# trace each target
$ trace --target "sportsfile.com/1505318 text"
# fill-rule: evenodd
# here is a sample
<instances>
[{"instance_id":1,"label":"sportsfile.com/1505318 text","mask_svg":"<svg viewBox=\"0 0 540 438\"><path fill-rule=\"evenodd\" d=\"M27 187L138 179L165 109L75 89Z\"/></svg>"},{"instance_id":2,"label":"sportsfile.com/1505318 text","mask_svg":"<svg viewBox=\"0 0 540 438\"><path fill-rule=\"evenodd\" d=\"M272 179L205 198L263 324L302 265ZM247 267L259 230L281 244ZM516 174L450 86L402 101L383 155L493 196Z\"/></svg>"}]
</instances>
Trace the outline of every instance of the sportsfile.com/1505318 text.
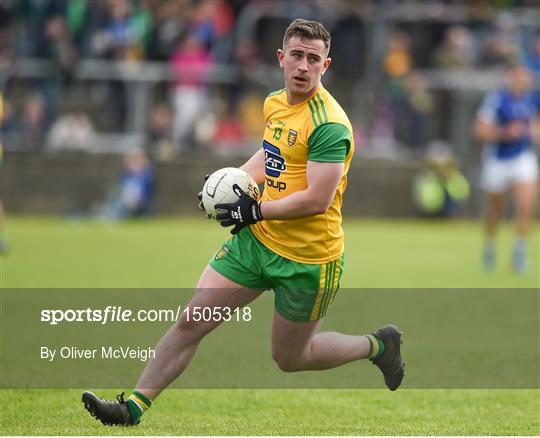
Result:
<instances>
[{"instance_id":1,"label":"sportsfile.com/1505318 text","mask_svg":"<svg viewBox=\"0 0 540 438\"><path fill-rule=\"evenodd\" d=\"M84 309L42 309L40 313L40 321L52 325L58 325L59 323L88 322L104 325L110 323L145 322L172 322L179 321L183 315L187 321L202 322L214 321L219 322L249 322L252 318L252 312L250 307L236 308L216 306L212 307L200 306L179 306L175 309L139 309L135 311L121 306L108 306L96 309L88 307Z\"/></svg>"}]
</instances>

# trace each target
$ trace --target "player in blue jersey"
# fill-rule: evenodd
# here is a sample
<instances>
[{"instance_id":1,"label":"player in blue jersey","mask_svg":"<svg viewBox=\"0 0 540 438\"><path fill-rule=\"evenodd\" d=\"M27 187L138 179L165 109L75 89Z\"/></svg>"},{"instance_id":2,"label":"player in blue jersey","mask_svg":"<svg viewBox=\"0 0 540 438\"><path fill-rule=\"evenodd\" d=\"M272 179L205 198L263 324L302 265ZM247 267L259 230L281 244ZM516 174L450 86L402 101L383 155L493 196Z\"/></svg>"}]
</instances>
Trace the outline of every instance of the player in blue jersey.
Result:
<instances>
[{"instance_id":1,"label":"player in blue jersey","mask_svg":"<svg viewBox=\"0 0 540 438\"><path fill-rule=\"evenodd\" d=\"M483 261L485 270L493 270L495 263L495 237L498 223L503 210L505 194L510 191L514 200L516 227L516 235L512 253L512 264L517 273L524 273L526 269L526 239L529 227L536 205L538 174L538 164L534 146L539 143L538 127L540 112L539 103L532 90L533 80L532 73L523 65L514 65L508 69L505 87L489 94L485 99L478 112L474 130L476 139L484 145L481 184L487 195L487 207L485 217L485 238Z\"/></svg>"}]
</instances>

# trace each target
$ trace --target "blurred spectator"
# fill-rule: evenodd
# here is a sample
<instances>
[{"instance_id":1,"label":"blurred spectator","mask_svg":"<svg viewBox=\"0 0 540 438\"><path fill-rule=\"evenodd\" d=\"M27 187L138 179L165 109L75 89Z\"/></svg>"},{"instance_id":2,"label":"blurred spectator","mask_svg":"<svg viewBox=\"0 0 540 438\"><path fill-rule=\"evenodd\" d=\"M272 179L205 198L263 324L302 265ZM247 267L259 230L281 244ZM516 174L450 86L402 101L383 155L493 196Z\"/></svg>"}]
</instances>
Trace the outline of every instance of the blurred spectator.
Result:
<instances>
[{"instance_id":1,"label":"blurred spectator","mask_svg":"<svg viewBox=\"0 0 540 438\"><path fill-rule=\"evenodd\" d=\"M162 61L168 60L178 45L181 35L185 32L187 24L187 17L191 10L190 2L180 2L177 0L165 0L155 6L154 26L149 37L148 50L148 54L151 59Z\"/></svg>"},{"instance_id":2,"label":"blurred spectator","mask_svg":"<svg viewBox=\"0 0 540 438\"><path fill-rule=\"evenodd\" d=\"M61 80L68 81L70 79L77 60L77 52L71 38L64 19L62 16L57 15L52 17L47 21L45 30L47 53L46 57L50 59L54 65L54 72L59 75Z\"/></svg>"},{"instance_id":3,"label":"blurred spectator","mask_svg":"<svg viewBox=\"0 0 540 438\"><path fill-rule=\"evenodd\" d=\"M60 116L52 125L47 138L47 151L52 152L67 150L74 151L91 151L92 147L95 142L96 134L92 124L89 118L81 108L75 107L68 110L65 114Z\"/></svg>"},{"instance_id":4,"label":"blurred spectator","mask_svg":"<svg viewBox=\"0 0 540 438\"><path fill-rule=\"evenodd\" d=\"M366 5L359 2L348 2L343 5L344 9L341 17L337 19L332 32L332 46L331 50L332 64L332 70L348 81L363 75L366 63L366 54L369 49L366 44L366 35L365 22L359 15L360 12Z\"/></svg>"},{"instance_id":5,"label":"blurred spectator","mask_svg":"<svg viewBox=\"0 0 540 438\"><path fill-rule=\"evenodd\" d=\"M460 26L450 26L446 32L444 42L435 51L433 58L434 67L451 70L456 69L468 69L473 67L475 61L472 42L472 38L470 32L466 27Z\"/></svg>"},{"instance_id":6,"label":"blurred spectator","mask_svg":"<svg viewBox=\"0 0 540 438\"><path fill-rule=\"evenodd\" d=\"M92 53L98 57L119 61L139 61L144 59L145 53L145 43L149 33L152 21L146 2L131 3L127 0L106 0L106 16L104 21L91 37ZM105 107L105 119L108 129L115 130L125 130L127 107L127 94L126 83L121 81L109 81L104 84L107 103L114 101L115 105Z\"/></svg>"},{"instance_id":7,"label":"blurred spectator","mask_svg":"<svg viewBox=\"0 0 540 438\"><path fill-rule=\"evenodd\" d=\"M4 94L0 90L0 125L1 139L4 145L11 145L12 136L16 133L18 128L14 110L12 105L10 101L6 98Z\"/></svg>"},{"instance_id":8,"label":"blurred spectator","mask_svg":"<svg viewBox=\"0 0 540 438\"><path fill-rule=\"evenodd\" d=\"M227 62L231 52L232 37L231 33L234 23L234 17L232 9L226 1L222 0L202 0L193 11L190 18L190 33L198 38L204 44L212 50L212 54L215 60L219 62Z\"/></svg>"},{"instance_id":9,"label":"blurred spectator","mask_svg":"<svg viewBox=\"0 0 540 438\"><path fill-rule=\"evenodd\" d=\"M406 114L408 130L406 135L405 142L408 146L414 149L419 149L425 146L431 131L430 126L431 118L433 111L433 97L428 89L425 78L418 72L411 72L405 79L406 101Z\"/></svg>"},{"instance_id":10,"label":"blurred spectator","mask_svg":"<svg viewBox=\"0 0 540 438\"><path fill-rule=\"evenodd\" d=\"M36 57L47 57L47 46L45 42L45 28L47 19L52 15L61 15L65 2L49 0L43 0L39 1L33 0L21 0L16 3L16 9L14 9L14 13L21 18L20 23L20 34L15 42L16 46L16 51L19 56Z\"/></svg>"},{"instance_id":11,"label":"blurred spectator","mask_svg":"<svg viewBox=\"0 0 540 438\"><path fill-rule=\"evenodd\" d=\"M17 130L19 138L19 145L24 149L41 149L45 137L47 124L44 102L41 96L36 94L27 97L24 102L22 116L17 126Z\"/></svg>"},{"instance_id":12,"label":"blurred spectator","mask_svg":"<svg viewBox=\"0 0 540 438\"><path fill-rule=\"evenodd\" d=\"M171 57L170 64L175 80L174 86L172 90L172 100L174 108L173 137L181 151L188 149L193 143L193 136L197 119L205 111L208 101L208 86L206 81L213 64L213 59L209 51L200 38L192 34L188 34Z\"/></svg>"},{"instance_id":13,"label":"blurred spectator","mask_svg":"<svg viewBox=\"0 0 540 438\"><path fill-rule=\"evenodd\" d=\"M46 81L42 90L45 100L46 108L49 119L55 117L57 113L59 99L61 99L67 89L71 84L78 56L77 52L68 30L63 16L59 15L55 15L48 19L45 25L45 47L43 55L50 60L50 69Z\"/></svg>"},{"instance_id":14,"label":"blurred spectator","mask_svg":"<svg viewBox=\"0 0 540 438\"><path fill-rule=\"evenodd\" d=\"M8 72L12 64L13 58L13 51L11 38L12 26L12 19L9 10L0 3L0 72ZM0 74L0 87L3 89L6 74Z\"/></svg>"},{"instance_id":15,"label":"blurred spectator","mask_svg":"<svg viewBox=\"0 0 540 438\"><path fill-rule=\"evenodd\" d=\"M479 66L484 67L503 67L518 59L519 51L517 47L511 44L509 40L500 33L495 32L488 35L482 46L479 61Z\"/></svg>"},{"instance_id":16,"label":"blurred spectator","mask_svg":"<svg viewBox=\"0 0 540 438\"><path fill-rule=\"evenodd\" d=\"M540 86L540 29L535 35L527 49L524 56L525 60L525 65L535 73L536 77L536 87Z\"/></svg>"},{"instance_id":17,"label":"blurred spectator","mask_svg":"<svg viewBox=\"0 0 540 438\"><path fill-rule=\"evenodd\" d=\"M245 139L245 132L243 126L236 118L225 115L219 119L215 128L214 135L212 139L212 143L214 146L214 152L224 154L232 152L234 153L243 148Z\"/></svg>"},{"instance_id":18,"label":"blurred spectator","mask_svg":"<svg viewBox=\"0 0 540 438\"><path fill-rule=\"evenodd\" d=\"M376 125L374 134L377 141L372 144L384 149L378 152L385 153L390 151L391 147L383 141L378 141L383 138L379 136L378 131L385 123L389 122L392 135L392 139L394 139L394 133L397 138L403 137L402 132L409 127L406 121L406 115L409 110L405 88L404 79L411 70L413 65L413 61L410 51L410 38L408 34L400 30L396 30L391 33L388 39L387 46L387 50L383 64L387 79L387 90L388 100L384 99L384 103L379 102L376 112ZM390 111L390 117L379 119L379 116L385 113L385 109Z\"/></svg>"},{"instance_id":19,"label":"blurred spectator","mask_svg":"<svg viewBox=\"0 0 540 438\"><path fill-rule=\"evenodd\" d=\"M377 130L388 131L384 126L391 122L393 132L397 140L411 148L416 149L422 148L428 139L430 117L433 110L433 101L425 80L421 74L413 70L413 61L410 49L410 36L403 31L395 31L389 36L387 51L384 61L384 70L389 80L388 84L389 108L385 108L385 104L377 108L378 126ZM388 109L392 112L392 116L382 116ZM377 133L377 138L381 139L389 137L380 137Z\"/></svg>"},{"instance_id":20,"label":"blurred spectator","mask_svg":"<svg viewBox=\"0 0 540 438\"><path fill-rule=\"evenodd\" d=\"M479 61L481 66L494 67L505 67L520 61L520 54L521 36L514 15L505 11L500 11L497 15L494 24L494 29L488 36L483 46Z\"/></svg>"},{"instance_id":21,"label":"blurred spectator","mask_svg":"<svg viewBox=\"0 0 540 438\"><path fill-rule=\"evenodd\" d=\"M463 203L469 198L470 186L466 179L460 171L455 158L452 153L450 146L441 141L435 141L429 147L422 162L423 168L414 179L413 186L413 197L416 208L424 215L438 217L449 217L455 215L459 205Z\"/></svg>"},{"instance_id":22,"label":"blurred spectator","mask_svg":"<svg viewBox=\"0 0 540 438\"><path fill-rule=\"evenodd\" d=\"M91 7L88 0L72 0L67 3L65 15L66 25L73 40L79 46L81 43L86 22L88 18L86 15L90 13Z\"/></svg>"},{"instance_id":23,"label":"blurred spectator","mask_svg":"<svg viewBox=\"0 0 540 438\"><path fill-rule=\"evenodd\" d=\"M413 63L410 51L410 39L408 35L401 31L395 31L389 36L387 51L384 60L384 69L387 75L391 77L402 77L410 71Z\"/></svg>"},{"instance_id":24,"label":"blurred spectator","mask_svg":"<svg viewBox=\"0 0 540 438\"><path fill-rule=\"evenodd\" d=\"M258 58L258 47L254 39L246 37L241 37L236 43L233 56L236 63L239 68L240 77L229 85L228 96L228 112L231 114L238 114L241 103L248 91L252 79L262 61Z\"/></svg>"},{"instance_id":25,"label":"blurred spectator","mask_svg":"<svg viewBox=\"0 0 540 438\"><path fill-rule=\"evenodd\" d=\"M151 159L159 161L167 161L175 158L178 153L178 148L172 138L172 115L169 106L165 104L158 104L153 110L150 116L148 131L148 151Z\"/></svg>"},{"instance_id":26,"label":"blurred spectator","mask_svg":"<svg viewBox=\"0 0 540 438\"><path fill-rule=\"evenodd\" d=\"M96 32L92 38L92 45L95 53L99 56L120 61L136 60L140 60L144 58L144 45L150 29L152 19L144 3L139 7L134 9L128 0L107 0L107 6L108 20L104 27Z\"/></svg>"},{"instance_id":27,"label":"blurred spectator","mask_svg":"<svg viewBox=\"0 0 540 438\"><path fill-rule=\"evenodd\" d=\"M124 157L124 169L117 186L109 196L102 211L102 217L105 219L119 220L129 218L146 216L151 213L152 205L154 194L154 173L151 164L143 150L138 149L130 152Z\"/></svg>"}]
</instances>

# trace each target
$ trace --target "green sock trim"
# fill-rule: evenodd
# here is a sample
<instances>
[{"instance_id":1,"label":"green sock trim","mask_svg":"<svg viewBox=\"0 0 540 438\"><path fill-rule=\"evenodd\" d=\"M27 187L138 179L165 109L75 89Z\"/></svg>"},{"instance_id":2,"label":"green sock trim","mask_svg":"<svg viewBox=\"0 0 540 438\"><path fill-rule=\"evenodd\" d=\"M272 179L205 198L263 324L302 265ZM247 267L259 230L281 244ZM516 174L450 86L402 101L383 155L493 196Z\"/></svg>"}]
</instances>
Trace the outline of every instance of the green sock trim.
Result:
<instances>
[{"instance_id":1,"label":"green sock trim","mask_svg":"<svg viewBox=\"0 0 540 438\"><path fill-rule=\"evenodd\" d=\"M139 398L150 408L152 404L152 401L148 398L139 392L137 391L133 391L133 394Z\"/></svg>"},{"instance_id":2,"label":"green sock trim","mask_svg":"<svg viewBox=\"0 0 540 438\"><path fill-rule=\"evenodd\" d=\"M378 357L384 353L385 347L384 342L381 340L377 338L375 339L377 340L379 347L379 351L376 357Z\"/></svg>"},{"instance_id":3,"label":"green sock trim","mask_svg":"<svg viewBox=\"0 0 540 438\"><path fill-rule=\"evenodd\" d=\"M135 390L127 401L128 407L133 424L138 424L144 412L150 408L152 404L151 400L139 392ZM144 403L145 407L141 404Z\"/></svg>"},{"instance_id":4,"label":"green sock trim","mask_svg":"<svg viewBox=\"0 0 540 438\"><path fill-rule=\"evenodd\" d=\"M385 349L384 342L378 338L373 335L367 335L367 337L370 343L370 350L368 356L369 359L374 359L379 357L383 353Z\"/></svg>"},{"instance_id":5,"label":"green sock trim","mask_svg":"<svg viewBox=\"0 0 540 438\"><path fill-rule=\"evenodd\" d=\"M133 400L129 399L127 401L128 409L130 413L131 419L133 424L138 424L142 415L142 413L137 405Z\"/></svg>"}]
</instances>

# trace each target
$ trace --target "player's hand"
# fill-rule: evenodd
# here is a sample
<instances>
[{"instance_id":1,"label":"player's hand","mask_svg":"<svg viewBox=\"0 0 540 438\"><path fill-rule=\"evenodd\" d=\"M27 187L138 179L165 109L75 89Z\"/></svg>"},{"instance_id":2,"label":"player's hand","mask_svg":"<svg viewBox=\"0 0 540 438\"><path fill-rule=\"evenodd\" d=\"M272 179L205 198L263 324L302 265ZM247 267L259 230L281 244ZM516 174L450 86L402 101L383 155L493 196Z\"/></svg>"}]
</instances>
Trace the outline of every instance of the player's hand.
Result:
<instances>
[{"instance_id":1,"label":"player's hand","mask_svg":"<svg viewBox=\"0 0 540 438\"><path fill-rule=\"evenodd\" d=\"M207 213L206 213L202 200L202 189L198 194L198 201L199 199L198 207L200 211L205 212L205 214L207 219L210 219L210 215ZM204 178L204 179L205 184L209 177L209 174L206 174Z\"/></svg>"},{"instance_id":2,"label":"player's hand","mask_svg":"<svg viewBox=\"0 0 540 438\"><path fill-rule=\"evenodd\" d=\"M517 141L521 139L528 134L529 130L528 124L523 122L524 121L516 120L511 122L503 129L502 136L503 141Z\"/></svg>"},{"instance_id":3,"label":"player's hand","mask_svg":"<svg viewBox=\"0 0 540 438\"><path fill-rule=\"evenodd\" d=\"M257 222L263 220L260 207L260 202L252 198L246 193L236 184L233 185L233 190L238 197L238 201L234 203L215 204L216 210L224 210L224 212L217 214L216 218L222 226L226 227L234 225L233 229L231 231L232 234L237 234L240 230L246 226Z\"/></svg>"}]
</instances>

